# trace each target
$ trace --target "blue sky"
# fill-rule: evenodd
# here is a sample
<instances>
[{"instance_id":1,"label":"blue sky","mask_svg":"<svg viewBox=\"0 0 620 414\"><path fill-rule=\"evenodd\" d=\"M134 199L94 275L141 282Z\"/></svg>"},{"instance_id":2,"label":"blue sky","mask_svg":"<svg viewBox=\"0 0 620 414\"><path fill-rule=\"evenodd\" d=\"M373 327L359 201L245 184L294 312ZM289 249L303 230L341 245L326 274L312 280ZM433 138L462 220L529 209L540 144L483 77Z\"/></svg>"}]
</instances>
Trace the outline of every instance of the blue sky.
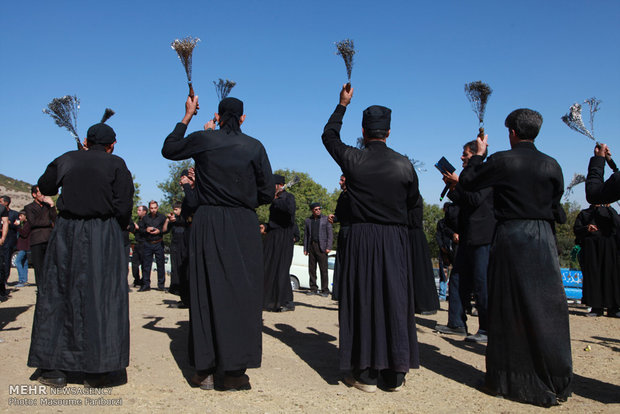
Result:
<instances>
[{"instance_id":1,"label":"blue sky","mask_svg":"<svg viewBox=\"0 0 620 414\"><path fill-rule=\"evenodd\" d=\"M509 148L504 119L511 110L526 106L540 111L545 119L537 144L539 149L559 160L567 184L576 172L585 174L594 143L567 128L560 119L572 103L594 96L603 100L595 121L595 134L620 155L616 124L620 110L620 2L614 0L588 1L381 1L247 1L227 2L115 1L62 1L4 2L0 16L0 91L0 136L3 144L0 173L34 183L53 158L76 147L71 136L40 111L52 98L75 93L81 100L77 131L84 137L89 126L99 121L105 107L112 107L117 113L108 123L117 131L116 154L123 157L141 185L142 200L162 198L155 184L168 178L168 162L159 153L164 139L183 115L187 90L184 71L169 42L190 35L202 38L194 52L193 75L201 110L188 129L199 130L216 109L217 100L212 81L225 77L238 82L231 95L244 100L247 117L243 131L263 141L274 169L285 168L306 172L329 190L336 189L340 171L319 140L324 125L338 101L338 92L347 75L341 58L335 55L334 41L353 38L357 50L351 79L356 92L344 120L342 139L352 144L361 133L361 111L372 103L392 107L392 132L387 145L425 163L427 172L419 172L421 192L427 202L437 203L443 184L433 165L443 155L460 168L461 145L476 136L478 124L462 89L466 82L484 80L494 89L488 104L485 121L491 152ZM583 184L570 199L585 204Z\"/></svg>"}]
</instances>

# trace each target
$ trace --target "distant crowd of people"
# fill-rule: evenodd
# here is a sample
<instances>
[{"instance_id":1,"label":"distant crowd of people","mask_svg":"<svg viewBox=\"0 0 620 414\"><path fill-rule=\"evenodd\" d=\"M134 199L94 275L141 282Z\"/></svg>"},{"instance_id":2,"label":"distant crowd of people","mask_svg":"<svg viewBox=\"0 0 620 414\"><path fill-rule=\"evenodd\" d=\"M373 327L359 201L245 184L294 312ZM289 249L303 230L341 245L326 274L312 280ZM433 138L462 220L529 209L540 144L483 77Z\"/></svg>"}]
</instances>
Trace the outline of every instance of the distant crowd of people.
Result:
<instances>
[{"instance_id":1,"label":"distant crowd of people","mask_svg":"<svg viewBox=\"0 0 620 414\"><path fill-rule=\"evenodd\" d=\"M69 151L51 162L32 191L33 202L18 213L10 210L10 197L0 197L2 300L8 299L6 284L12 251L17 248L19 287L27 285L26 253L29 249L38 290L28 365L37 369L39 382L49 386L64 387L69 373L80 373L87 387L106 387L125 383L129 356L128 260L130 232L136 237L131 261L134 287L140 292L150 291L152 261L157 263L157 290L166 290L163 235L171 232L171 281L168 291L180 295L179 307L189 308L189 359L196 372L190 382L200 389L234 391L252 389L246 370L262 365L262 311L287 312L296 309L289 274L295 242L301 239L295 222L296 198L286 190L285 177L273 173L267 153L261 142L240 131L245 118L243 102L235 98L223 98L214 117L199 131L186 135L187 127L199 109L197 95L185 100L185 115L163 142L162 155L169 160L193 159L196 167L182 172L180 181L184 194L166 217L155 200L137 209L138 221L132 221L134 185L125 161L113 154L117 133L103 122L89 127L83 150ZM568 307L562 283L553 224L566 222L566 215L560 203L564 188L562 171L555 159L539 151L534 143L542 124L542 116L532 109L516 109L505 120L511 149L487 156L487 136L480 136L462 146L462 174L443 173L451 203L444 205L445 217L437 223L440 287L437 293L428 245L423 229L423 205L416 172L410 160L385 145L391 131L391 109L374 104L362 112L363 149L343 144L339 134L354 89L344 85L322 135L323 146L342 170L341 191L334 214L323 215L320 202L309 204L310 216L304 221L303 250L309 261L310 293L338 300L339 360L345 383L364 392L401 391L408 371L420 366L415 314L436 314L440 298L449 300L448 324L435 327L441 333L465 336L465 340L486 344L485 392L543 406L555 405L571 396L573 378ZM586 195L592 206L581 213L575 224L584 275L584 302L592 307L591 316L620 316L619 218L609 203L620 199L620 172L604 180L604 165L612 155L605 144L596 147L587 172ZM332 223L340 223L332 291L328 280L327 257L334 245ZM466 319L473 294L479 329L470 331ZM259 224L255 208L270 203L268 224ZM56 204L51 200L62 189Z\"/></svg>"}]
</instances>

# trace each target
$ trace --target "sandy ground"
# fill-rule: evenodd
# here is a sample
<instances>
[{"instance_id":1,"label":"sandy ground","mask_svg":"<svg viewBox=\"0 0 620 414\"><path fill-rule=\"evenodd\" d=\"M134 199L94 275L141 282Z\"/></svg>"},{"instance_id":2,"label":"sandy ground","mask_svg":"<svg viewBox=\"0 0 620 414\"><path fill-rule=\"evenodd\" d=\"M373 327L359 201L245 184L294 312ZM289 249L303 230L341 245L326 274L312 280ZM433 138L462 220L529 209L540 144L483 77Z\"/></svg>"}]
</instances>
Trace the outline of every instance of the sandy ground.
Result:
<instances>
[{"instance_id":1,"label":"sandy ground","mask_svg":"<svg viewBox=\"0 0 620 414\"><path fill-rule=\"evenodd\" d=\"M38 385L29 379L34 370L26 365L34 307L36 286L13 290L10 300L0 304L0 354L3 360L0 375L0 410L8 412L125 412L292 413L356 412L379 413L475 412L504 413L539 412L543 409L485 395L476 389L484 375L484 345L467 343L458 337L438 335L431 330L436 323L447 323L447 303L442 301L442 308L436 315L417 318L421 368L408 373L406 385L401 392L367 394L343 384L338 367L338 341L337 304L329 299L295 292L296 312L264 314L263 357L262 368L248 371L253 387L251 391L231 392L204 391L189 386L188 380L193 373L187 362L188 311L171 307L178 297L162 292L130 292L131 340L131 362L127 370L129 380L126 385L106 390L102 395L52 395L49 388L43 387L44 394L17 394L14 385ZM577 412L581 413L620 412L620 319L604 317L591 319L584 317L585 308L572 305L570 320L575 378L574 395L560 406L549 408L548 412ZM70 384L66 392L77 393L84 389L81 385ZM16 272L13 268L9 282L16 281ZM119 404L114 406L90 405L94 403ZM24 406L25 402L36 406ZM31 269L30 280L34 280Z\"/></svg>"}]
</instances>

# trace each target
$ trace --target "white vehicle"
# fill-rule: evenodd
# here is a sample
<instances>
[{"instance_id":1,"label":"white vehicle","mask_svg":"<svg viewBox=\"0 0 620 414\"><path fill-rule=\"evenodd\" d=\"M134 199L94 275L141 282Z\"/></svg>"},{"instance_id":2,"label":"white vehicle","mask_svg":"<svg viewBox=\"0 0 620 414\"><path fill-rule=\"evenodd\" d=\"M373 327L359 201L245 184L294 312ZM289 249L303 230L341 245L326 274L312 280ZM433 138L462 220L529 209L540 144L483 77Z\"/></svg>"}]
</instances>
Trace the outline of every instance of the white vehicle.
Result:
<instances>
[{"instance_id":1,"label":"white vehicle","mask_svg":"<svg viewBox=\"0 0 620 414\"><path fill-rule=\"evenodd\" d=\"M308 269L308 256L305 256L303 250L303 246L295 245L292 263L289 271L291 284L293 290L298 290L301 288L310 289L310 283ZM332 250L328 255L328 278L330 291L333 291L333 270L334 268L336 251ZM317 282L320 290L320 271L317 263L316 274L317 272Z\"/></svg>"}]
</instances>

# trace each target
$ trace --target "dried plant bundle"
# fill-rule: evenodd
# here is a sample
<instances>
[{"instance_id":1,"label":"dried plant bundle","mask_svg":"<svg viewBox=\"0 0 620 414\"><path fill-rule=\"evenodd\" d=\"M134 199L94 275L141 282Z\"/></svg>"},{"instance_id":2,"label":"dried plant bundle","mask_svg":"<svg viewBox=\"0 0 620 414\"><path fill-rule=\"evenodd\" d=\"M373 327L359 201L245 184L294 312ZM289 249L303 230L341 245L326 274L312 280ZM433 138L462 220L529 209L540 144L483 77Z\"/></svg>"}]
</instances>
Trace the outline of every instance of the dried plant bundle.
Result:
<instances>
[{"instance_id":1,"label":"dried plant bundle","mask_svg":"<svg viewBox=\"0 0 620 414\"><path fill-rule=\"evenodd\" d=\"M295 175L292 179L287 182L283 187L283 191L284 190L288 189L297 184L300 182L300 177L297 175Z\"/></svg>"},{"instance_id":2,"label":"dried plant bundle","mask_svg":"<svg viewBox=\"0 0 620 414\"><path fill-rule=\"evenodd\" d=\"M574 187L586 181L586 177L582 174L575 173L574 176L571 181L568 185L565 192L565 197L567 197L573 193Z\"/></svg>"},{"instance_id":3,"label":"dried plant bundle","mask_svg":"<svg viewBox=\"0 0 620 414\"><path fill-rule=\"evenodd\" d=\"M101 120L101 123L104 123L111 117L115 114L115 111L110 108L106 108L104 112L103 116Z\"/></svg>"},{"instance_id":4,"label":"dried plant bundle","mask_svg":"<svg viewBox=\"0 0 620 414\"><path fill-rule=\"evenodd\" d=\"M570 108L568 113L561 118L564 123L570 128L586 136L592 140L597 141L593 135L586 127L583 121L582 116L582 106L578 103L574 103Z\"/></svg>"},{"instance_id":5,"label":"dried plant bundle","mask_svg":"<svg viewBox=\"0 0 620 414\"><path fill-rule=\"evenodd\" d=\"M229 79L224 80L219 78L218 82L213 81L218 99L220 101L226 98L230 93L232 89L236 84L236 82L228 80Z\"/></svg>"},{"instance_id":6,"label":"dried plant bundle","mask_svg":"<svg viewBox=\"0 0 620 414\"><path fill-rule=\"evenodd\" d=\"M174 40L171 44L172 49L176 51L181 62L182 63L186 73L188 82L190 89L190 96L193 97L192 76L192 54L196 44L201 40L198 38L186 37L186 38Z\"/></svg>"},{"instance_id":7,"label":"dried plant bundle","mask_svg":"<svg viewBox=\"0 0 620 414\"><path fill-rule=\"evenodd\" d=\"M489 85L480 81L475 81L465 85L465 93L467 98L470 102L472 106L472 110L475 112L478 118L481 127L484 123L484 117L487 103L488 99L492 92L492 90Z\"/></svg>"},{"instance_id":8,"label":"dried plant bundle","mask_svg":"<svg viewBox=\"0 0 620 414\"><path fill-rule=\"evenodd\" d=\"M349 39L346 39L335 43L337 50L336 54L341 56L343 59L346 67L347 75L349 83L350 83L353 64L353 57L355 53L354 44L353 40Z\"/></svg>"},{"instance_id":9,"label":"dried plant bundle","mask_svg":"<svg viewBox=\"0 0 620 414\"><path fill-rule=\"evenodd\" d=\"M43 109L43 113L50 115L55 122L59 127L67 129L77 142L78 149L82 149L82 144L80 141L77 131L77 116L80 106L80 100L74 95L66 95L60 98L54 98L47 106L47 108Z\"/></svg>"}]
</instances>

